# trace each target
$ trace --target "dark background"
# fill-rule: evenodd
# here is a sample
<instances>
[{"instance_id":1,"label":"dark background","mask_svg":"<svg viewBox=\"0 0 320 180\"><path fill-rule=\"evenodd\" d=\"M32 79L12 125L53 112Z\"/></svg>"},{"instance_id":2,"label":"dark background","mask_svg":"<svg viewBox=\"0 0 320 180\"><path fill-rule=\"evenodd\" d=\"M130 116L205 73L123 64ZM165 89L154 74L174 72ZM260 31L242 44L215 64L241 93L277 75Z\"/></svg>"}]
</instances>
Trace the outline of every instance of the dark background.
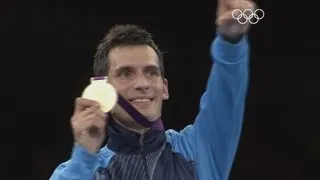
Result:
<instances>
[{"instance_id":1,"label":"dark background","mask_svg":"<svg viewBox=\"0 0 320 180\"><path fill-rule=\"evenodd\" d=\"M56 166L69 159L73 143L69 120L72 115L74 100L88 84L92 73L92 64L96 46L111 26L124 23L134 23L146 27L153 35L161 50L165 51L165 64L166 76L169 80L170 100L164 104L164 127L179 130L194 120L198 110L199 98L204 91L211 64L208 47L215 36L215 27L214 23L216 2L197 5L185 3L173 8L171 4L162 4L158 2L148 2L145 8L122 2L116 5L109 3L94 2L52 1L47 0L39 2L21 2L13 1L2 4L1 11L1 73L4 73L2 87L5 91L2 100L3 105L1 116L1 167L0 179L20 179L41 180L48 179ZM316 58L314 49L297 43L298 38L288 39L290 31L282 30L287 24L276 30L272 24L273 11L269 3L261 0L258 4L266 13L266 17L251 29L249 36L252 48L251 59L251 78L242 136L239 148L230 179L235 180L300 180L309 179L313 176L318 177L317 173L320 157L318 121L317 102L319 88L315 86L318 80L316 68L311 64ZM284 35L275 41L278 34ZM189 5L194 8L182 8Z\"/></svg>"}]
</instances>

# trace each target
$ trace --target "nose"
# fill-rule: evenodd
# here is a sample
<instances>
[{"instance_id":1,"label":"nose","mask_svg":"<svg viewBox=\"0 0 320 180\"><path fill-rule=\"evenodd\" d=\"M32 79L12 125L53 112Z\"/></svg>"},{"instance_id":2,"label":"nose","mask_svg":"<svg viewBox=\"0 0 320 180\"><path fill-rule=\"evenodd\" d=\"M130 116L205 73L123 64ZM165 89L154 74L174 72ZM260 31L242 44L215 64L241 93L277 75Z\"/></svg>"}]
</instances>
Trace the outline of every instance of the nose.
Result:
<instances>
[{"instance_id":1,"label":"nose","mask_svg":"<svg viewBox=\"0 0 320 180\"><path fill-rule=\"evenodd\" d=\"M141 91L145 91L149 89L150 87L149 81L148 81L144 75L141 75L137 77L135 85L135 90Z\"/></svg>"}]
</instances>

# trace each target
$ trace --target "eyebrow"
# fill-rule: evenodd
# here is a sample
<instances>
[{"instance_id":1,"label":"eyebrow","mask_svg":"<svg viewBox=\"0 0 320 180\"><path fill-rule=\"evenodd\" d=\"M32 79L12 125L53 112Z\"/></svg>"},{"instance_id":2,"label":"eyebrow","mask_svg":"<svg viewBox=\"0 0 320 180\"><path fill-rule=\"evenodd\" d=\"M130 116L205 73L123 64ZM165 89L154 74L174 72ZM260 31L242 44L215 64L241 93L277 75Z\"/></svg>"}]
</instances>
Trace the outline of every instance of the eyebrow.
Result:
<instances>
[{"instance_id":1,"label":"eyebrow","mask_svg":"<svg viewBox=\"0 0 320 180\"><path fill-rule=\"evenodd\" d=\"M126 70L130 70L134 68L131 66L122 66L118 68L114 71L116 72L120 72Z\"/></svg>"},{"instance_id":2,"label":"eyebrow","mask_svg":"<svg viewBox=\"0 0 320 180\"><path fill-rule=\"evenodd\" d=\"M120 72L126 70L132 70L135 68L132 66L120 66L122 67L118 67L115 71L116 72ZM151 70L153 69L159 71L160 71L160 67L156 65L148 65L143 68L144 69Z\"/></svg>"},{"instance_id":3,"label":"eyebrow","mask_svg":"<svg viewBox=\"0 0 320 180\"><path fill-rule=\"evenodd\" d=\"M149 65L143 68L148 70L152 69L150 70L155 70L160 71L160 67L156 65Z\"/></svg>"}]
</instances>

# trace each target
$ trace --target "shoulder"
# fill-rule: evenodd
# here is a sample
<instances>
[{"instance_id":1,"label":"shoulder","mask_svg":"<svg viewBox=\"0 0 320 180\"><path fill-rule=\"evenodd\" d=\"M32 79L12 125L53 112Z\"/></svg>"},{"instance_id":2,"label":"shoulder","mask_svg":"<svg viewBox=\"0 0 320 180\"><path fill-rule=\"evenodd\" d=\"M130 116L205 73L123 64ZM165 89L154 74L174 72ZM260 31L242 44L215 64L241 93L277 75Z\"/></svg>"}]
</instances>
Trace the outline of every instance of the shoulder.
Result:
<instances>
[{"instance_id":1,"label":"shoulder","mask_svg":"<svg viewBox=\"0 0 320 180\"><path fill-rule=\"evenodd\" d=\"M183 129L180 131L175 130L173 129L169 129L165 131L166 137L167 142L171 143L175 143L175 141L182 138L184 139L189 137L193 135L193 125L189 125L187 126Z\"/></svg>"}]
</instances>

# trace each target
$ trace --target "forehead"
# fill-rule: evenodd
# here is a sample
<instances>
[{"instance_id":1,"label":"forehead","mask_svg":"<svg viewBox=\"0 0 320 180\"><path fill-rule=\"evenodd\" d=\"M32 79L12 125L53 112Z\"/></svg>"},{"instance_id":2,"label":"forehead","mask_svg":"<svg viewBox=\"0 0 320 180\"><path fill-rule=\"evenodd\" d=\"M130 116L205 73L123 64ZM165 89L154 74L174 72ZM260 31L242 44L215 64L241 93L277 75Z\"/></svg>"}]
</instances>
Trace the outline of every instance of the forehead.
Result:
<instances>
[{"instance_id":1,"label":"forehead","mask_svg":"<svg viewBox=\"0 0 320 180\"><path fill-rule=\"evenodd\" d=\"M117 69L124 66L138 67L142 67L152 65L159 66L158 61L158 57L155 51L150 46L144 45L138 45L133 46L129 46L117 47L111 50L109 54L109 65L111 72L113 68L114 69Z\"/></svg>"}]
</instances>

